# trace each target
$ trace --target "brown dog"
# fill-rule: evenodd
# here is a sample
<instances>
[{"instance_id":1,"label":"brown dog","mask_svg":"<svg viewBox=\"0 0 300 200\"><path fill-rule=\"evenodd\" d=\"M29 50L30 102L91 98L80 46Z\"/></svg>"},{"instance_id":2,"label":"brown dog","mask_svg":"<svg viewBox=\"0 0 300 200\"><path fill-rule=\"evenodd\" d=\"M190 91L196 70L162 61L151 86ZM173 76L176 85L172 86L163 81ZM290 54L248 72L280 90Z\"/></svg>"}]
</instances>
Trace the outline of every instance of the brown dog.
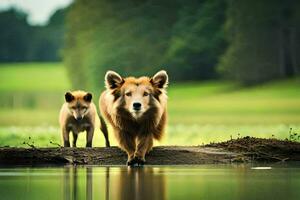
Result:
<instances>
[{"instance_id":1,"label":"brown dog","mask_svg":"<svg viewBox=\"0 0 300 200\"><path fill-rule=\"evenodd\" d=\"M113 128L120 147L128 153L128 159L127 164L132 165L136 164L141 165L145 163L145 154L151 150L153 145L153 138L158 140L162 137L166 121L167 115L166 111L167 101L166 89L168 84L168 76L166 72L162 70L155 74L152 78L146 77L135 78L133 77L123 78L115 72L111 71L107 71L105 78L106 90L100 95L99 106L103 115L109 121Z\"/></svg>"},{"instance_id":2,"label":"brown dog","mask_svg":"<svg viewBox=\"0 0 300 200\"><path fill-rule=\"evenodd\" d=\"M94 133L95 127L95 121L98 116L95 104L92 101L92 94L87 92L81 91L75 91L71 92L67 92L65 95L65 102L62 107L60 113L59 120L62 132L64 147L70 147L69 134L72 130L73 136L73 147L76 147L76 143L79 132L86 131L87 133L86 139L87 137L86 147L92 147L92 141ZM110 146L108 137L108 133L106 125L103 119L100 116L100 123L101 127L100 128L104 135L106 140L106 146L108 147Z\"/></svg>"}]
</instances>

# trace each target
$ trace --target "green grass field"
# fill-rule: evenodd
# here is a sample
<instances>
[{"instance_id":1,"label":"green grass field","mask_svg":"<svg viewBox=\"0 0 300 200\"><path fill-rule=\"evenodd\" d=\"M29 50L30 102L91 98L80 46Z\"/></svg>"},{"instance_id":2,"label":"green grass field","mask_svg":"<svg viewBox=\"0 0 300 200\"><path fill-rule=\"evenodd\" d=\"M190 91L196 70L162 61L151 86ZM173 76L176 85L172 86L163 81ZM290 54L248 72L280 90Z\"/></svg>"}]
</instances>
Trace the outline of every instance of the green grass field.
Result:
<instances>
[{"instance_id":1,"label":"green grass field","mask_svg":"<svg viewBox=\"0 0 300 200\"><path fill-rule=\"evenodd\" d=\"M3 92L54 92L63 91L66 89L70 88L70 83L67 77L66 71L61 63L20 63L16 64L0 64L0 81L5 84L0 84L0 91Z\"/></svg>"},{"instance_id":2,"label":"green grass field","mask_svg":"<svg viewBox=\"0 0 300 200\"><path fill-rule=\"evenodd\" d=\"M261 137L274 137L283 139L289 137L289 128L293 128L293 132L300 133L300 78L278 81L254 87L242 88L233 82L218 81L177 83L170 83L169 90L169 103L168 107L169 119L167 134L161 144L194 145L249 135ZM62 95L71 88L66 71L62 64L52 63L32 63L30 64L0 64L0 90L1 94L0 101L0 146L24 146L23 142L33 142L38 146L53 146L50 141L60 143L60 132L58 126L58 114L60 107L64 100ZM104 142L100 133L96 133L95 146L101 146ZM80 134L80 145L84 145L84 134Z\"/></svg>"}]
</instances>

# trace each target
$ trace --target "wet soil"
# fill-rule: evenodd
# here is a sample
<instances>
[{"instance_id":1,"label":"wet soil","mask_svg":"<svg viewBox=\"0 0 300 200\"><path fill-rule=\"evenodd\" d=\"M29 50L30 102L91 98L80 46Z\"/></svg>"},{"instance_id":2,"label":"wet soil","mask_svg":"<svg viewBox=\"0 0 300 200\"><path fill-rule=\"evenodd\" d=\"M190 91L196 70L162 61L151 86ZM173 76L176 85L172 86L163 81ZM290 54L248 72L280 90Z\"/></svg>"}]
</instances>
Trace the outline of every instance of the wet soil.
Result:
<instances>
[{"instance_id":1,"label":"wet soil","mask_svg":"<svg viewBox=\"0 0 300 200\"><path fill-rule=\"evenodd\" d=\"M152 151L146 156L146 164L151 165L187 165L208 164L231 163L244 162L242 163L263 162L279 162L300 161L300 143L286 140L266 139L248 137L231 140L225 142L208 144L203 146L160 146L154 147ZM19 165L31 166L40 165L122 165L126 165L127 155L117 147L75 148L65 148L61 147L55 148L37 148L32 146L31 148L0 147L0 166Z\"/></svg>"}]
</instances>

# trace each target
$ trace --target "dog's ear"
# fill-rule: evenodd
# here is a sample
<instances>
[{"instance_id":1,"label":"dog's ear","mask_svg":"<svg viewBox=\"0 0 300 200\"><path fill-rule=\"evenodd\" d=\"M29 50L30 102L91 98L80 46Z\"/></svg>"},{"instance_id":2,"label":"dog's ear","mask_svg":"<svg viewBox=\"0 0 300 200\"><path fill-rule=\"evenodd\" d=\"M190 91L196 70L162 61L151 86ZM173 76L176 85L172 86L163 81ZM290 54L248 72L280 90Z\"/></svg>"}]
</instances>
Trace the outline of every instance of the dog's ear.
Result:
<instances>
[{"instance_id":1,"label":"dog's ear","mask_svg":"<svg viewBox=\"0 0 300 200\"><path fill-rule=\"evenodd\" d=\"M65 101L69 103L70 102L74 100L75 98L72 94L71 92L66 92L65 95Z\"/></svg>"},{"instance_id":2,"label":"dog's ear","mask_svg":"<svg viewBox=\"0 0 300 200\"><path fill-rule=\"evenodd\" d=\"M124 79L117 73L113 71L107 71L106 75L105 76L105 84L107 89L114 89L120 87L121 87L124 82Z\"/></svg>"},{"instance_id":3,"label":"dog's ear","mask_svg":"<svg viewBox=\"0 0 300 200\"><path fill-rule=\"evenodd\" d=\"M91 93L87 93L83 98L86 102L91 102L92 98L92 94Z\"/></svg>"},{"instance_id":4,"label":"dog's ear","mask_svg":"<svg viewBox=\"0 0 300 200\"><path fill-rule=\"evenodd\" d=\"M168 84L168 76L166 71L164 70L162 70L158 72L150 79L150 81L152 84L154 86L161 89L163 88L167 88Z\"/></svg>"}]
</instances>

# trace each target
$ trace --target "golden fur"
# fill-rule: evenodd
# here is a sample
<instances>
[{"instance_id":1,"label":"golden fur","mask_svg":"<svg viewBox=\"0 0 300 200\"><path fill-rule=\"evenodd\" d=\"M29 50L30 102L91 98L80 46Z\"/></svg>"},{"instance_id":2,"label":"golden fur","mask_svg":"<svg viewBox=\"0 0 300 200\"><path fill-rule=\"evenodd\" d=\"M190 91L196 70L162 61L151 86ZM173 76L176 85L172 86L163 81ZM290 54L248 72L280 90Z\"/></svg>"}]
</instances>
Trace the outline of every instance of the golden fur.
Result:
<instances>
[{"instance_id":1,"label":"golden fur","mask_svg":"<svg viewBox=\"0 0 300 200\"><path fill-rule=\"evenodd\" d=\"M111 71L107 71L105 78L106 90L101 95L99 101L99 106L102 114L109 122L112 125L115 135L120 147L128 153L128 165L139 164L144 164L145 160L145 154L150 151L153 145L153 138L158 140L162 137L166 123L167 113L167 97L166 90L168 82L168 74L164 71L160 71L151 78L147 77L133 78L135 77L122 78L118 73Z\"/></svg>"}]
</instances>

